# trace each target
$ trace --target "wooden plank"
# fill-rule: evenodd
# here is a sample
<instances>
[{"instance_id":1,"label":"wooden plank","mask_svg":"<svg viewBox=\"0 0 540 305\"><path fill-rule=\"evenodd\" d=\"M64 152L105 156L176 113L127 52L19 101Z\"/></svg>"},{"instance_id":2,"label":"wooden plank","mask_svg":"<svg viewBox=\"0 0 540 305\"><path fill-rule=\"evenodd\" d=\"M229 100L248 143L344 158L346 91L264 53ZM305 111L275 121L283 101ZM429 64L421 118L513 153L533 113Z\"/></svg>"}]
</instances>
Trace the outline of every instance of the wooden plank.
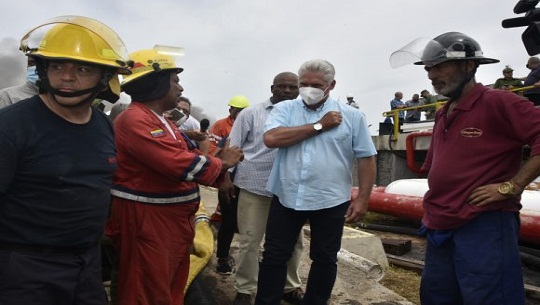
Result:
<instances>
[{"instance_id":1,"label":"wooden plank","mask_svg":"<svg viewBox=\"0 0 540 305\"><path fill-rule=\"evenodd\" d=\"M403 269L415 272L421 275L424 267L424 263L421 261L414 260L401 257L393 255L387 254L387 258L390 264L395 265Z\"/></svg>"}]
</instances>

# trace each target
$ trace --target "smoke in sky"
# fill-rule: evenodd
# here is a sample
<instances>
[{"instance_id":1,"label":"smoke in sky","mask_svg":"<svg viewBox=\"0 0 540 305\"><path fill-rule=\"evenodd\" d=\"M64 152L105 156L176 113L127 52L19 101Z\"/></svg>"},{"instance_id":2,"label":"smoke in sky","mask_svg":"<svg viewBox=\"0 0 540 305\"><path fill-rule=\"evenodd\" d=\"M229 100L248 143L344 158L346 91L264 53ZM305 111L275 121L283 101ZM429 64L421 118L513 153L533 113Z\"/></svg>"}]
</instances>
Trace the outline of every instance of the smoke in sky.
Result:
<instances>
[{"instance_id":1,"label":"smoke in sky","mask_svg":"<svg viewBox=\"0 0 540 305\"><path fill-rule=\"evenodd\" d=\"M27 60L25 55L19 50L19 41L13 38L4 38L0 40L0 89L3 88L17 85L24 84L25 80Z\"/></svg>"}]
</instances>

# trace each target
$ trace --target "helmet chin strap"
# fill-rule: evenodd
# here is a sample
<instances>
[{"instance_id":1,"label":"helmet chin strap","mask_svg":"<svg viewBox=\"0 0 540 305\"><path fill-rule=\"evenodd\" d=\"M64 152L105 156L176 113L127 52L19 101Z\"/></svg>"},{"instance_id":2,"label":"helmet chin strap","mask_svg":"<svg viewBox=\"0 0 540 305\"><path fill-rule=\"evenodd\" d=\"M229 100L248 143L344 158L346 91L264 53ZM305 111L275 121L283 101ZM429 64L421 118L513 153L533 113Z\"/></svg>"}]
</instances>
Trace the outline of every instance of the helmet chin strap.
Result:
<instances>
[{"instance_id":1,"label":"helmet chin strap","mask_svg":"<svg viewBox=\"0 0 540 305\"><path fill-rule=\"evenodd\" d=\"M92 103L98 94L99 93L94 93L92 94L87 98L83 100L78 103L72 105L68 105L62 104L59 102L58 101L55 94L51 92L52 100L58 105L65 108L75 108L85 104L92 104Z\"/></svg>"},{"instance_id":2,"label":"helmet chin strap","mask_svg":"<svg viewBox=\"0 0 540 305\"><path fill-rule=\"evenodd\" d=\"M60 91L50 86L48 78L40 79L38 85L41 88L48 92L52 95L54 101L59 105L63 107L69 108L73 108L88 103L92 103L99 94L103 89L107 88L108 84L108 74L104 74L102 78L94 87L82 90L72 92L68 92ZM88 94L88 93L92 93L87 98L76 104L72 105L65 105L61 104L57 101L56 96L67 97L76 97Z\"/></svg>"},{"instance_id":3,"label":"helmet chin strap","mask_svg":"<svg viewBox=\"0 0 540 305\"><path fill-rule=\"evenodd\" d=\"M51 94L55 102L59 105L66 107L76 107L83 104L90 102L91 103L103 90L107 88L110 80L114 75L110 70L106 69L102 72L102 75L100 80L94 87L82 90L72 92L68 92L60 91L52 87L47 76L47 72L48 60L40 58L35 58L36 64L36 68L39 78L36 83L40 89L40 93L42 90ZM68 97L76 97L88 94L88 93L92 93L89 97L80 102L75 105L63 105L58 102L55 96Z\"/></svg>"},{"instance_id":4,"label":"helmet chin strap","mask_svg":"<svg viewBox=\"0 0 540 305\"><path fill-rule=\"evenodd\" d=\"M449 96L450 100L454 101L458 99L461 95L465 86L472 78L468 77L464 79L459 85Z\"/></svg>"},{"instance_id":5,"label":"helmet chin strap","mask_svg":"<svg viewBox=\"0 0 540 305\"><path fill-rule=\"evenodd\" d=\"M449 99L452 101L454 101L460 98L466 85L474 78L474 73L470 72L466 70L465 72L465 76L456 89L449 95Z\"/></svg>"}]
</instances>

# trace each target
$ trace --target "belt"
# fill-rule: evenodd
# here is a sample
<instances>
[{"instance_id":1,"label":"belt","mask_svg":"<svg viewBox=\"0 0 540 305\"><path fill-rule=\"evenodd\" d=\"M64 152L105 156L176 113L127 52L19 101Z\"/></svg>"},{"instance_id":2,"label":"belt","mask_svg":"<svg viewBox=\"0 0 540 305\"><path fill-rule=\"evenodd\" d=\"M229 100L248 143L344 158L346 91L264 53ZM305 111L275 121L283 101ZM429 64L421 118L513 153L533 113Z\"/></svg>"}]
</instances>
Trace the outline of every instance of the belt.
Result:
<instances>
[{"instance_id":1,"label":"belt","mask_svg":"<svg viewBox=\"0 0 540 305\"><path fill-rule=\"evenodd\" d=\"M62 247L52 246L32 245L12 243L6 243L0 242L0 251L28 252L34 253L45 254L79 254L87 251L91 247Z\"/></svg>"}]
</instances>

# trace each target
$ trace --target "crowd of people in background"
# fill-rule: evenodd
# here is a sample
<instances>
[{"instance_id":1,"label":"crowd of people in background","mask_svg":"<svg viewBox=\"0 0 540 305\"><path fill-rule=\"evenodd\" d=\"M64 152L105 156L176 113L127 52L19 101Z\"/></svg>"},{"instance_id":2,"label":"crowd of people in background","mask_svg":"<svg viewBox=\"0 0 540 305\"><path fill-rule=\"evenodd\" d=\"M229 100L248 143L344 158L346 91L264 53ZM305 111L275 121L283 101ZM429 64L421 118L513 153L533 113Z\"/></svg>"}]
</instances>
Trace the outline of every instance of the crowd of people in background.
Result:
<instances>
[{"instance_id":1,"label":"crowd of people in background","mask_svg":"<svg viewBox=\"0 0 540 305\"><path fill-rule=\"evenodd\" d=\"M229 115L211 124L207 119L192 116L192 102L183 95L179 74L184 70L176 64L175 57L150 48L124 55L122 42L109 27L88 17L57 18L38 47L22 44L21 49L28 56L27 83L0 91L0 257L0 261L16 262L18 268L3 268L0 280L0 303L26 304L107 304L99 256L103 246L111 265L111 303L122 305L183 305L194 236L193 218L201 203L199 184L218 189L218 209L212 218L217 230L216 273L235 276L235 305L277 305L283 300L294 304L327 305L337 274L337 258L345 222L359 222L367 212L367 205L376 174L376 153L365 116L351 93L344 104L329 96L336 84L334 66L326 60L307 60L296 73L282 72L274 76L269 96L254 104L241 94L228 100ZM494 122L509 127L478 144L484 162L474 163L479 154L473 149L470 158L455 158L464 144L461 136L449 135L448 143L440 140L448 125L436 125L434 141L423 168L431 169L431 189L426 196L426 210L423 231L430 239L420 295L427 304L456 304L464 300L522 300L516 233L519 228L515 215L519 210L517 196L528 182L539 175L539 119L535 108L518 94L527 98L536 106L540 105L540 58L530 57L526 66L532 71L524 78L513 78L513 69L507 65L491 89L474 81L477 66L499 61L483 57L478 43L462 33L447 33L434 38L449 49L457 39L469 49L444 54L466 53L456 58L421 58L430 79L437 79L434 94L425 89L403 102L403 92L395 92L389 108L398 112L399 124L430 120L454 120L459 112L465 114L454 123L466 128L480 116L486 133ZM300 256L304 250L302 227L307 223L311 230L309 255L312 261L305 289L299 275ZM520 170L517 160L497 155L503 148L518 156L523 145L532 143L533 158ZM132 102L114 104L107 118L101 101L117 102L121 90L130 96ZM229 252L234 235L238 234L240 251L236 263ZM499 245L500 240L487 238L483 226L501 234L508 245ZM491 262L477 263L476 246L484 249ZM351 200L352 175L357 175L359 195ZM459 181L452 179L461 175L461 168L475 168L475 173ZM519 126L509 124L506 115L525 122ZM502 259L508 262L503 268L490 263ZM503 164L505 169L493 173L494 163ZM468 265L454 257L472 257ZM445 214L446 201L456 210ZM503 110L487 105L488 97ZM454 192L448 195L447 186L454 185ZM264 252L259 256L260 244L264 241ZM450 102L443 106L436 103L441 100ZM500 90L516 90L517 95ZM440 54L428 49L425 54Z\"/></svg>"},{"instance_id":2,"label":"crowd of people in background","mask_svg":"<svg viewBox=\"0 0 540 305\"><path fill-rule=\"evenodd\" d=\"M442 106L434 103L446 101L449 98L442 95L434 95L425 89L418 94L414 94L410 100L403 102L403 93L399 92L395 93L394 97L390 102L390 110L407 108L407 110L399 111L398 116L400 124L417 122L422 120L422 113L423 111L425 120L434 120L436 110ZM517 79L513 75L513 69L507 65L502 71L503 77L496 80L490 87L496 89L513 91L517 94L524 96L536 106L540 106L540 59L535 56L528 58L526 66L531 71L528 75ZM387 116L384 122L393 124L393 114Z\"/></svg>"}]
</instances>

